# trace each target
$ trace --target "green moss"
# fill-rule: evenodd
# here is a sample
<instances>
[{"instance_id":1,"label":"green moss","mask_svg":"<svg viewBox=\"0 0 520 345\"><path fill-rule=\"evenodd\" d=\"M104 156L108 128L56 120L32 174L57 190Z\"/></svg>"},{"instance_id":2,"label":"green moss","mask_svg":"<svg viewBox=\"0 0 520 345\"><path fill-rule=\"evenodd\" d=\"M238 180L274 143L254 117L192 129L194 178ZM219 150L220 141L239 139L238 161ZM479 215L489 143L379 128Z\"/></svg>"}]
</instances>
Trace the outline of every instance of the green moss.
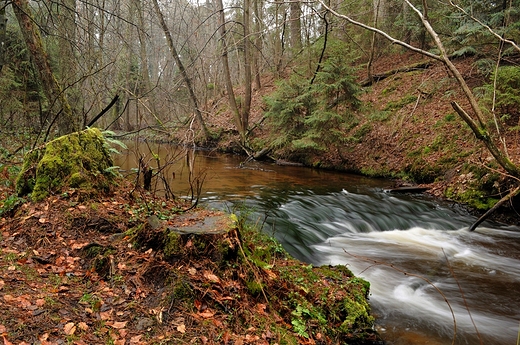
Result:
<instances>
[{"instance_id":1,"label":"green moss","mask_svg":"<svg viewBox=\"0 0 520 345\"><path fill-rule=\"evenodd\" d=\"M402 108L406 105L416 101L417 100L417 96L413 95L408 95L394 102L390 102L385 106L384 111L393 111L398 110Z\"/></svg>"},{"instance_id":2,"label":"green moss","mask_svg":"<svg viewBox=\"0 0 520 345\"><path fill-rule=\"evenodd\" d=\"M181 250L181 247L179 242L180 240L180 235L174 232L169 230L165 230L166 232L164 248L164 253L166 257L171 257L179 254Z\"/></svg>"},{"instance_id":3,"label":"green moss","mask_svg":"<svg viewBox=\"0 0 520 345\"><path fill-rule=\"evenodd\" d=\"M486 197L485 195L481 190L469 189L462 191L458 191L453 188L448 188L445 193L446 197L457 201L463 203L467 204L474 208L485 211L492 207L498 202L498 198Z\"/></svg>"},{"instance_id":4,"label":"green moss","mask_svg":"<svg viewBox=\"0 0 520 345\"><path fill-rule=\"evenodd\" d=\"M24 164L16 182L16 192L21 196L31 193L31 198L36 201L42 200L50 194L58 192L64 188L79 188L91 191L107 191L114 180L114 175L106 172L113 164L108 148L100 131L94 127L83 131L63 136L47 143L42 147L29 152L24 158Z\"/></svg>"}]
</instances>

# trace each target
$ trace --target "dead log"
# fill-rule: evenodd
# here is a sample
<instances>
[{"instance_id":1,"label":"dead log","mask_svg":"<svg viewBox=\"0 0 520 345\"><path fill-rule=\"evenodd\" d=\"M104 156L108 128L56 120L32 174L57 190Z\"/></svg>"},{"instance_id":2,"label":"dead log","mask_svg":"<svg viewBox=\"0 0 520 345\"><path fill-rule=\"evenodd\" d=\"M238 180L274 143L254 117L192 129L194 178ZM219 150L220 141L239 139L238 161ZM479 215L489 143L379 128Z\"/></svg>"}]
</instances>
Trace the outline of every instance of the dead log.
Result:
<instances>
[{"instance_id":1,"label":"dead log","mask_svg":"<svg viewBox=\"0 0 520 345\"><path fill-rule=\"evenodd\" d=\"M253 158L256 160L262 160L266 159L267 156L267 159L269 154L272 150L272 148L267 147L259 151L255 154Z\"/></svg>"},{"instance_id":2,"label":"dead log","mask_svg":"<svg viewBox=\"0 0 520 345\"><path fill-rule=\"evenodd\" d=\"M391 70L381 74L376 74L372 75L372 79L366 79L359 84L363 87L371 86L375 83L385 79L396 74L401 73L412 72L412 71L428 69L432 65L432 61L428 61L424 62L421 62Z\"/></svg>"}]
</instances>

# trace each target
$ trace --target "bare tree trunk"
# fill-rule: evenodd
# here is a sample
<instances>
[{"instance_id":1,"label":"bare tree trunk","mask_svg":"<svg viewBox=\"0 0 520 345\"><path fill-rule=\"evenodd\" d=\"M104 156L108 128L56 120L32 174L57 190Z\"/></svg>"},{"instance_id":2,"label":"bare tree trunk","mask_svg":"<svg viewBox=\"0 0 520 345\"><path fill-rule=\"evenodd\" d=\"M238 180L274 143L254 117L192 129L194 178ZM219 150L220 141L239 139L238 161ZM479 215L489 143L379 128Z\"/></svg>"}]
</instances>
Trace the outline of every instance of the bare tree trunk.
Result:
<instances>
[{"instance_id":1,"label":"bare tree trunk","mask_svg":"<svg viewBox=\"0 0 520 345\"><path fill-rule=\"evenodd\" d=\"M76 58L74 53L76 40L76 23L75 19L76 13L76 0L61 0L57 5L57 13L59 26L57 30L59 36L58 40L59 48L59 82L61 86L65 88L64 91L71 106L73 114L75 114L77 125L73 124L73 128L79 128L79 123L85 121L80 121L80 108L81 100L79 86L76 84L78 79L77 66ZM57 124L61 132L65 133L70 132L71 126L70 119L65 116L58 119Z\"/></svg>"},{"instance_id":2,"label":"bare tree trunk","mask_svg":"<svg viewBox=\"0 0 520 345\"><path fill-rule=\"evenodd\" d=\"M367 76L370 83L374 82L373 81L372 70L372 66L374 58L376 46L376 41L378 38L376 32L372 32L372 36L371 47L369 55L369 59L367 65ZM374 19L373 24L376 29L378 26L378 22L380 11L381 0L375 0L373 1L374 9Z\"/></svg>"},{"instance_id":3,"label":"bare tree trunk","mask_svg":"<svg viewBox=\"0 0 520 345\"><path fill-rule=\"evenodd\" d=\"M301 12L300 3L297 1L291 1L290 4L290 39L291 47L295 53L299 52L301 50L302 46L301 23Z\"/></svg>"},{"instance_id":4,"label":"bare tree trunk","mask_svg":"<svg viewBox=\"0 0 520 345\"><path fill-rule=\"evenodd\" d=\"M190 97L192 101L196 119L199 123L203 129L204 139L209 139L209 132L203 119L202 114L199 108L198 100L193 89L191 81L184 66L174 45L172 37L160 8L157 0L153 0L154 9L159 19L162 28L166 37L167 42L171 53L180 71L189 93Z\"/></svg>"},{"instance_id":5,"label":"bare tree trunk","mask_svg":"<svg viewBox=\"0 0 520 345\"><path fill-rule=\"evenodd\" d=\"M1 72L3 66L5 63L5 55L4 57L5 52L4 45L5 47L6 30L6 26L7 20L6 16L5 7L7 3L5 0L6 4L0 3L0 56L0 70Z\"/></svg>"},{"instance_id":6,"label":"bare tree trunk","mask_svg":"<svg viewBox=\"0 0 520 345\"><path fill-rule=\"evenodd\" d=\"M253 0L254 2L253 9L254 7L254 13L255 23L254 27L255 33L255 47L253 55L253 59L255 82L255 86L258 91L261 87L261 80L260 75L261 71L260 64L261 56L263 48L262 32L263 24L263 11L259 10L263 7L261 0Z\"/></svg>"},{"instance_id":7,"label":"bare tree trunk","mask_svg":"<svg viewBox=\"0 0 520 345\"><path fill-rule=\"evenodd\" d=\"M282 3L275 3L276 8L275 15L275 28L273 44L274 44L274 53L273 62L275 66L275 70L278 78L281 71L282 72L283 59L284 49L284 41L285 21L286 17L285 10L285 5Z\"/></svg>"},{"instance_id":8,"label":"bare tree trunk","mask_svg":"<svg viewBox=\"0 0 520 345\"><path fill-rule=\"evenodd\" d=\"M244 46L244 88L245 92L244 103L242 107L241 117L242 127L244 131L244 135L242 139L242 144L245 144L245 131L247 131L249 123L249 117L251 105L252 93L252 81L251 58L251 48L250 33L251 25L250 4L250 0L244 0Z\"/></svg>"},{"instance_id":9,"label":"bare tree trunk","mask_svg":"<svg viewBox=\"0 0 520 345\"><path fill-rule=\"evenodd\" d=\"M60 114L63 118L65 124L68 119L69 128L59 128L62 135L79 129L74 126L75 123L71 108L63 91L51 69L48 56L44 49L39 31L31 17L31 11L26 0L13 0L12 3L14 12L21 29L24 40L36 66L37 73L42 84L43 90L50 104L51 113Z\"/></svg>"},{"instance_id":10,"label":"bare tree trunk","mask_svg":"<svg viewBox=\"0 0 520 345\"><path fill-rule=\"evenodd\" d=\"M217 8L219 12L219 23L220 39L222 50L222 62L224 70L223 72L226 86L226 90L228 94L229 104L234 116L235 124L240 135L242 138L245 134L245 129L243 126L240 115L233 88L230 71L228 57L228 51L226 41L226 32L225 17L223 8L223 4L222 0L217 0Z\"/></svg>"},{"instance_id":11,"label":"bare tree trunk","mask_svg":"<svg viewBox=\"0 0 520 345\"><path fill-rule=\"evenodd\" d=\"M140 48L141 73L142 75L142 89L146 92L148 92L150 88L150 75L148 66L147 45L145 30L144 25L144 16L143 9L142 0L134 0L134 4L136 8L138 19L138 24L137 31L139 40Z\"/></svg>"}]
</instances>

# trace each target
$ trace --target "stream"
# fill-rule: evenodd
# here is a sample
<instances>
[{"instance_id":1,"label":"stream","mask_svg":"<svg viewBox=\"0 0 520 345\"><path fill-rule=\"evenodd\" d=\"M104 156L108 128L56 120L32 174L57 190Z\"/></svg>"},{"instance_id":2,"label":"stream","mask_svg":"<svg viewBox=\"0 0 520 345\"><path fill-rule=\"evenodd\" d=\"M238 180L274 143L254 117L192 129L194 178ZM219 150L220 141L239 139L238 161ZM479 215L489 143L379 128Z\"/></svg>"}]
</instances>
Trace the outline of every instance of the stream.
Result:
<instances>
[{"instance_id":1,"label":"stream","mask_svg":"<svg viewBox=\"0 0 520 345\"><path fill-rule=\"evenodd\" d=\"M376 327L388 345L421 344L478 344L493 345L518 344L520 325L520 228L486 221L472 233L467 230L476 218L457 205L420 194L394 194L387 191L391 181L335 172L255 162L239 165L245 158L200 151L195 154L193 175L189 174L186 160L181 149L166 145L141 145L134 145L125 153L116 157L116 163L126 175L137 166L138 156L142 155L150 166L157 167L154 156L149 153L150 147L159 158L171 190L179 197L191 197L190 179L203 183L199 197L201 205L230 212L246 207L251 211L251 221L263 227L263 231L277 238L291 255L304 262L316 265L346 264L355 274L371 282L370 302L376 321ZM153 186L159 191L164 187L159 183Z\"/></svg>"}]
</instances>

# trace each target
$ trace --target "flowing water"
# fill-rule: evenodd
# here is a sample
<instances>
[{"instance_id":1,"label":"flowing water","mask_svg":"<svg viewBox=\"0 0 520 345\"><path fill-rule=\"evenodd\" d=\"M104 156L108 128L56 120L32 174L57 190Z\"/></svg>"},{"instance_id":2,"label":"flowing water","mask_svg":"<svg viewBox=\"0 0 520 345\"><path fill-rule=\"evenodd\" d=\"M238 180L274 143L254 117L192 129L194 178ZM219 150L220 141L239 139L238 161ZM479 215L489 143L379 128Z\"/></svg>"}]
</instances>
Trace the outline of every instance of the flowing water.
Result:
<instances>
[{"instance_id":1,"label":"flowing water","mask_svg":"<svg viewBox=\"0 0 520 345\"><path fill-rule=\"evenodd\" d=\"M254 210L252 220L263 225L263 229L277 238L291 255L305 262L320 265L346 264L356 275L364 277L371 283L370 303L377 320L377 329L388 344L480 344L491 345L518 344L520 321L520 228L486 222L474 232L468 232L466 228L476 219L461 208L424 195L414 194L401 195L386 192L389 181L359 177L354 175L272 164L248 163L240 168L241 157L221 156L200 152L196 155L194 176L204 181L200 199L206 206L230 211L237 204L244 204ZM163 145L152 148L161 158L161 165L172 164L163 172L168 178L172 191L181 197L190 195L189 174L185 158L174 148ZM136 150L132 149L128 155L119 157L117 164L127 171L136 165Z\"/></svg>"}]
</instances>

